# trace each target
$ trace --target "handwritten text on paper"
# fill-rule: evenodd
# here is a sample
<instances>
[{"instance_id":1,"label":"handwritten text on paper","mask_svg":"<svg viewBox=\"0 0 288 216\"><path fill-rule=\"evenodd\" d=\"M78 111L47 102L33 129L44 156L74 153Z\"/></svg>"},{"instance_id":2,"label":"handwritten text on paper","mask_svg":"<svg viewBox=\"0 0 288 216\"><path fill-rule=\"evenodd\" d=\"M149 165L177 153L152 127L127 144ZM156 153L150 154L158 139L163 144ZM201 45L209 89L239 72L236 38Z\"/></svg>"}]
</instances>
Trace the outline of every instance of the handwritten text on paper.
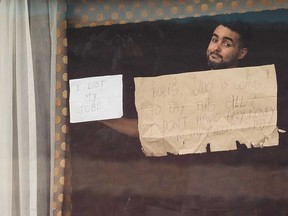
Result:
<instances>
[{"instance_id":1,"label":"handwritten text on paper","mask_svg":"<svg viewBox=\"0 0 288 216\"><path fill-rule=\"evenodd\" d=\"M161 156L170 153L177 154L198 153L207 152L206 146L209 142L211 151L220 151L236 149L236 140L247 145L248 149L252 146L257 147L274 145L278 145L278 134L276 125L277 113L277 86L275 70L273 65L266 66L241 68L210 71L178 74L176 75L166 75L157 77L135 78L135 84L136 88L135 97L139 120L138 121L141 143L145 154L151 156Z\"/></svg>"},{"instance_id":2,"label":"handwritten text on paper","mask_svg":"<svg viewBox=\"0 0 288 216\"><path fill-rule=\"evenodd\" d=\"M115 75L111 76L103 76L86 78L78 79L74 79L69 81L70 85L70 96L69 100L70 104L70 122L72 123L99 120L118 118L122 117L123 113L123 108L122 103L123 99L122 95L123 93L122 75Z\"/></svg>"}]
</instances>

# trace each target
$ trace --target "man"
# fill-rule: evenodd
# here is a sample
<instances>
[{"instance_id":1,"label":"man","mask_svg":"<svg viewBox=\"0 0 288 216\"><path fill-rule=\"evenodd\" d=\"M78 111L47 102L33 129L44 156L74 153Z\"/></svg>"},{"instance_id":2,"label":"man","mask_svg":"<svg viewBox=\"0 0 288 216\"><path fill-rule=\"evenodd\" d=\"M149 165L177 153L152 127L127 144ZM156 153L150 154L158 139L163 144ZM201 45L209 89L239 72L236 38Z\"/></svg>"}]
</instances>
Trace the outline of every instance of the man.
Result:
<instances>
[{"instance_id":1,"label":"man","mask_svg":"<svg viewBox=\"0 0 288 216\"><path fill-rule=\"evenodd\" d=\"M207 49L207 55L208 65L213 69L218 69L233 68L238 66L238 62L246 56L248 52L248 43L250 36L249 29L250 28L241 23L237 22L238 23L233 23L221 24L213 31L212 37Z\"/></svg>"},{"instance_id":2,"label":"man","mask_svg":"<svg viewBox=\"0 0 288 216\"><path fill-rule=\"evenodd\" d=\"M274 160L279 155L274 148L268 150L262 149L253 149L248 152L238 151L210 153L201 155L170 156L159 158L147 158L141 154L139 141L124 136L125 147L119 139L112 147L121 147L120 155L129 156L119 162L119 175L111 175L112 179L116 179L115 186L120 185L116 193L124 189L120 204L125 206L125 214L148 216L155 215L159 216L164 215L204 215L208 216L213 215L253 215L260 215L259 210L255 205L261 205L261 194L268 194L262 197L267 205L277 209L282 204L276 200L271 204L268 198L276 196L274 192L279 190L277 186L279 182L276 172L281 171L285 178L285 162L283 158L286 154L287 150L280 154L280 159ZM203 70L238 67L247 54L248 50L249 28L239 23L227 23L216 26L206 51L207 63L202 64ZM118 119L103 121L108 126L129 136L139 137L137 119L122 118ZM131 159L130 155L126 154L127 149L139 150L140 156L132 153L135 157ZM107 170L111 171L109 164L111 160L112 166L116 165L114 158L110 159L110 153L107 159ZM122 176L130 180L125 181L121 179L117 180L117 176ZM280 215L276 214L266 211L264 215ZM103 164L101 157L93 159ZM100 139L96 144L108 143ZM109 144L106 150L114 151ZM278 169L278 160L283 169ZM104 134L102 129L98 131L100 135ZM260 43L263 47L263 38ZM283 196L281 192L278 196ZM108 195L108 201L111 196Z\"/></svg>"},{"instance_id":3,"label":"man","mask_svg":"<svg viewBox=\"0 0 288 216\"><path fill-rule=\"evenodd\" d=\"M208 67L211 69L218 69L233 68L238 66L240 60L242 60L247 55L248 51L248 46L250 38L250 27L245 23L238 21L220 24L216 27L214 31L206 52ZM121 118L119 119L101 121L106 125L111 128L119 132L133 137L139 137L138 124L138 119Z\"/></svg>"},{"instance_id":4,"label":"man","mask_svg":"<svg viewBox=\"0 0 288 216\"><path fill-rule=\"evenodd\" d=\"M165 172L174 172L173 167L178 168L179 179L173 175L176 179L161 178L155 175L156 180L161 179L150 189L159 192L155 188L160 187L160 184L169 185L169 191L173 191L173 188L178 188L178 185L182 184L179 194L184 195L177 197L173 196L161 197L161 194L155 198L144 203L145 209L144 216L160 216L165 215L176 216L201 215L212 216L219 215L223 216L232 215L263 215L265 208L265 198L259 198L257 193L264 194L266 189L264 188L265 180L260 179L269 176L269 168L263 166L268 174L260 173L261 166L253 164L253 156L259 155L262 159L263 154L256 154L252 151L241 155L241 151L230 152L230 153L205 154L205 157L199 155L192 157L185 157L183 162L183 157L175 157L167 158L166 169L160 169L160 174L166 177ZM206 69L221 69L238 67L241 61L247 56L250 36L250 27L240 22L234 22L232 23L224 23L217 26L213 32L212 36L206 51L207 62ZM139 136L137 119L122 118L113 120L103 121L104 124L116 130L129 136ZM148 163L148 158L146 173L157 169ZM144 181L136 182L140 185L150 185ZM267 201L267 208L276 204L271 204ZM269 155L275 154L272 150ZM277 215L272 213L266 215ZM165 163L159 163L161 166ZM273 173L275 169L273 165ZM264 210L259 209L264 207ZM269 163L272 161L268 159Z\"/></svg>"},{"instance_id":5,"label":"man","mask_svg":"<svg viewBox=\"0 0 288 216\"><path fill-rule=\"evenodd\" d=\"M246 24L238 21L234 22L220 24L215 28L206 51L207 63L206 69L218 69L233 68L237 67L242 59L244 59L248 52L248 47L250 36L250 27ZM145 205L145 216L174 215L172 216L193 215L202 215L202 213L200 214L201 209L210 209L218 206L218 201L203 198L199 199L194 197L193 193L188 192L180 198L173 197L168 201L164 201L162 200L149 206L150 205ZM101 121L107 126L119 132L134 137L139 137L138 124L138 119L123 118L118 119ZM193 184L193 178L195 174L192 167L192 171L187 171L185 175L192 175L192 180L188 180L187 184ZM230 203L221 202L220 206L223 204L227 209L231 208ZM213 215L206 212L205 215ZM225 213L222 208L220 212ZM171 203L173 203L174 207L171 207ZM205 178L200 181L205 181ZM190 179L191 177L186 177Z\"/></svg>"}]
</instances>

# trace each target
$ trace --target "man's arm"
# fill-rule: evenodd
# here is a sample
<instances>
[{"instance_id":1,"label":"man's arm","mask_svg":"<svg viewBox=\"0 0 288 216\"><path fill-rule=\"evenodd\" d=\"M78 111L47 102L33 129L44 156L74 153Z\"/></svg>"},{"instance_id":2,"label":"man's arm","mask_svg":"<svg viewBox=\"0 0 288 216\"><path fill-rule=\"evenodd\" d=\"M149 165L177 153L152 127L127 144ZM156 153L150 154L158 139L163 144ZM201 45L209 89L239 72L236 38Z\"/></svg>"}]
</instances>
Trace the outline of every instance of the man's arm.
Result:
<instances>
[{"instance_id":1,"label":"man's arm","mask_svg":"<svg viewBox=\"0 0 288 216\"><path fill-rule=\"evenodd\" d=\"M101 122L107 126L119 132L132 137L139 137L138 124L138 119L127 118L121 117L123 118L108 120L103 120L99 122Z\"/></svg>"}]
</instances>

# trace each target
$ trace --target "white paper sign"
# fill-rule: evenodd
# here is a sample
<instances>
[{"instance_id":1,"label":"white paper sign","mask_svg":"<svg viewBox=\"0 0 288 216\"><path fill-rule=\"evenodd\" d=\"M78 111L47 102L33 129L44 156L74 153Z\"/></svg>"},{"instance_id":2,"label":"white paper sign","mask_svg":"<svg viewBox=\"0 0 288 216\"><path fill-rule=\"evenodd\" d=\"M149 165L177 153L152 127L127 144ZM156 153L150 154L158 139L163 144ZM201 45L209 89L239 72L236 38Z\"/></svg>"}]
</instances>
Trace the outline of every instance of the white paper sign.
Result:
<instances>
[{"instance_id":1,"label":"white paper sign","mask_svg":"<svg viewBox=\"0 0 288 216\"><path fill-rule=\"evenodd\" d=\"M74 123L92 121L99 120L119 118L123 116L123 92L122 75L115 75L111 76L103 76L86 78L69 80L70 88L70 96L69 100L70 106L70 122Z\"/></svg>"}]
</instances>

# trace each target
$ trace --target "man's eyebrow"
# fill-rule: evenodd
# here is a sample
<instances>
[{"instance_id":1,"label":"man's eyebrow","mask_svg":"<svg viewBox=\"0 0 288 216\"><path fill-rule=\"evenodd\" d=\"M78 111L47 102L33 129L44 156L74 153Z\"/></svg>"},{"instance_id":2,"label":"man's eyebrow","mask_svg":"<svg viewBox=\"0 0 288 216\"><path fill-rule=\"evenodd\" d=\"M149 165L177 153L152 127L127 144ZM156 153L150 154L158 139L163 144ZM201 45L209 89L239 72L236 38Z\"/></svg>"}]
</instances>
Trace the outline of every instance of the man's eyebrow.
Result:
<instances>
[{"instance_id":1,"label":"man's eyebrow","mask_svg":"<svg viewBox=\"0 0 288 216\"><path fill-rule=\"evenodd\" d=\"M225 36L224 38L223 36L223 40L228 40L232 42L233 43L234 42L232 38L230 37ZM213 33L212 36L213 38L213 36L219 38L219 37L220 36L215 33Z\"/></svg>"},{"instance_id":2,"label":"man's eyebrow","mask_svg":"<svg viewBox=\"0 0 288 216\"><path fill-rule=\"evenodd\" d=\"M232 38L228 37L223 37L223 40L228 40L232 42L233 43L234 42Z\"/></svg>"}]
</instances>

